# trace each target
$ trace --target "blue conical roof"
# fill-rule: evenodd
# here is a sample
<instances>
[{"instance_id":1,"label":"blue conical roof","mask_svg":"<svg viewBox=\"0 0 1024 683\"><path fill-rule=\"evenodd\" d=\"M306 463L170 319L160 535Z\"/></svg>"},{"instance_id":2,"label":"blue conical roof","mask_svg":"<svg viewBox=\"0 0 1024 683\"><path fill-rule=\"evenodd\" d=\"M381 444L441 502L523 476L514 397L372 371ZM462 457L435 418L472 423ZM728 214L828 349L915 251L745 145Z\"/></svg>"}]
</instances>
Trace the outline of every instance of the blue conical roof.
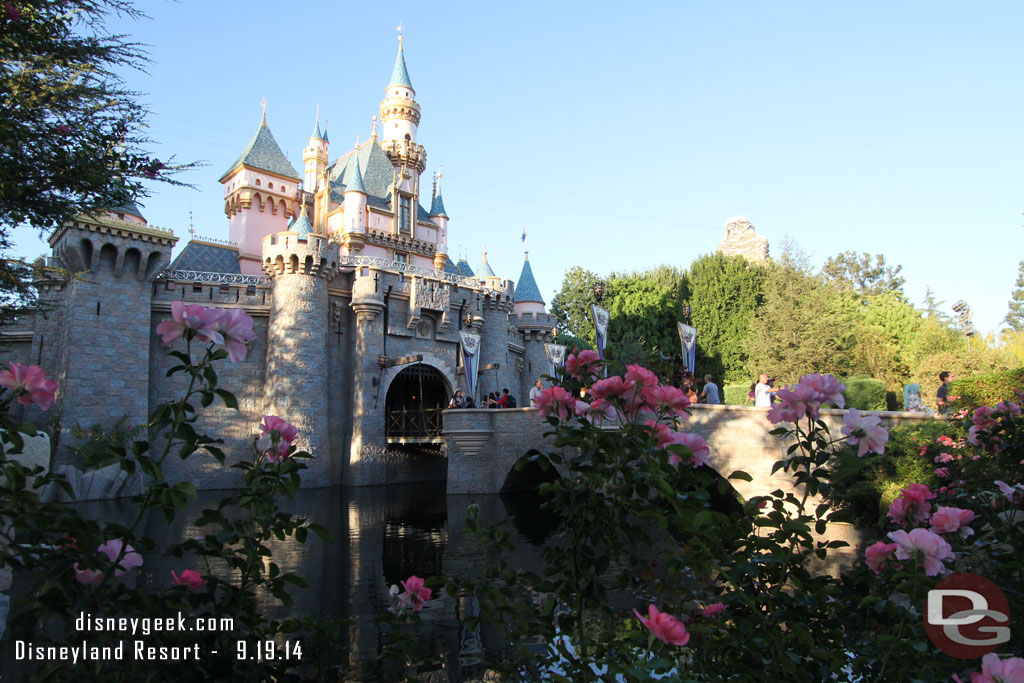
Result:
<instances>
[{"instance_id":1,"label":"blue conical roof","mask_svg":"<svg viewBox=\"0 0 1024 683\"><path fill-rule=\"evenodd\" d=\"M393 71L388 87L397 86L402 86L414 90L408 73L404 56L404 48L400 45Z\"/></svg>"},{"instance_id":2,"label":"blue conical roof","mask_svg":"<svg viewBox=\"0 0 1024 683\"><path fill-rule=\"evenodd\" d=\"M446 215L440 188L438 186L438 190L432 201L432 202L429 214L430 217L441 217L448 218L447 213Z\"/></svg>"},{"instance_id":3,"label":"blue conical roof","mask_svg":"<svg viewBox=\"0 0 1024 683\"><path fill-rule=\"evenodd\" d=\"M451 260L449 255L446 260L443 270L445 273L456 274L461 274L458 268L455 263Z\"/></svg>"},{"instance_id":4,"label":"blue conical roof","mask_svg":"<svg viewBox=\"0 0 1024 683\"><path fill-rule=\"evenodd\" d=\"M475 275L472 269L465 258L461 258L456 265L457 270L460 275L464 277L474 277Z\"/></svg>"},{"instance_id":5,"label":"blue conical roof","mask_svg":"<svg viewBox=\"0 0 1024 683\"><path fill-rule=\"evenodd\" d=\"M478 278L482 280L487 277L496 277L487 260L486 249L483 253L482 262L478 269L476 274Z\"/></svg>"},{"instance_id":6,"label":"blue conical roof","mask_svg":"<svg viewBox=\"0 0 1024 683\"><path fill-rule=\"evenodd\" d=\"M545 303L535 279L527 256L524 260L523 268L515 288L514 295L514 303L527 302Z\"/></svg>"},{"instance_id":7,"label":"blue conical roof","mask_svg":"<svg viewBox=\"0 0 1024 683\"><path fill-rule=\"evenodd\" d=\"M289 226L289 230L297 233L297 239L302 240L306 240L308 236L312 231L312 227L304 211L300 211L298 215Z\"/></svg>"},{"instance_id":8,"label":"blue conical roof","mask_svg":"<svg viewBox=\"0 0 1024 683\"><path fill-rule=\"evenodd\" d=\"M346 181L345 192L355 191L363 194L367 194L359 167L358 158L356 158L352 164L352 169Z\"/></svg>"},{"instance_id":9,"label":"blue conical roof","mask_svg":"<svg viewBox=\"0 0 1024 683\"><path fill-rule=\"evenodd\" d=\"M324 138L321 132L319 125L318 118L315 123L313 131L311 133L310 138L320 139L323 140Z\"/></svg>"}]
</instances>

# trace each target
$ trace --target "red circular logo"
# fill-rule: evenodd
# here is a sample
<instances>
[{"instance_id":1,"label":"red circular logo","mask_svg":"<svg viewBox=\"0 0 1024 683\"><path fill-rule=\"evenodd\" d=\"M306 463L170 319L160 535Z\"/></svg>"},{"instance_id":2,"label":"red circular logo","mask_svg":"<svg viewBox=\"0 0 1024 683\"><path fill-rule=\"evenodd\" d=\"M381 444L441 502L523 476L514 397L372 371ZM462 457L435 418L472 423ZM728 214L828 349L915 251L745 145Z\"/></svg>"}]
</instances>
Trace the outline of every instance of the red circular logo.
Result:
<instances>
[{"instance_id":1,"label":"red circular logo","mask_svg":"<svg viewBox=\"0 0 1024 683\"><path fill-rule=\"evenodd\" d=\"M953 574L942 581L928 593L924 614L925 628L932 643L948 656L963 659L976 659L995 650L999 645L1010 640L1010 627L1008 601L998 586L987 578L973 574Z\"/></svg>"}]
</instances>

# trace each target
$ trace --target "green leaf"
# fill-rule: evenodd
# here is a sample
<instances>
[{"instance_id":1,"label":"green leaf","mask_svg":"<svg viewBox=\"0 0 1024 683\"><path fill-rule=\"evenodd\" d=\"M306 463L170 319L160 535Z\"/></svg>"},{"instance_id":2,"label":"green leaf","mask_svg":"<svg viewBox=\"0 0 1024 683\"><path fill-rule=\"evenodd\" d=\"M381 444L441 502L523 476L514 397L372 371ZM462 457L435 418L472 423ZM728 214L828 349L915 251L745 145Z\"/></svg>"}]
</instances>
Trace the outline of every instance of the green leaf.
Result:
<instances>
[{"instance_id":1,"label":"green leaf","mask_svg":"<svg viewBox=\"0 0 1024 683\"><path fill-rule=\"evenodd\" d=\"M226 407L237 410L239 406L236 398L233 393L223 389L214 389L215 393L222 399Z\"/></svg>"},{"instance_id":2,"label":"green leaf","mask_svg":"<svg viewBox=\"0 0 1024 683\"><path fill-rule=\"evenodd\" d=\"M728 479L733 480L733 479L745 481L749 482L753 481L753 477L745 471L741 470L737 470L729 474Z\"/></svg>"}]
</instances>

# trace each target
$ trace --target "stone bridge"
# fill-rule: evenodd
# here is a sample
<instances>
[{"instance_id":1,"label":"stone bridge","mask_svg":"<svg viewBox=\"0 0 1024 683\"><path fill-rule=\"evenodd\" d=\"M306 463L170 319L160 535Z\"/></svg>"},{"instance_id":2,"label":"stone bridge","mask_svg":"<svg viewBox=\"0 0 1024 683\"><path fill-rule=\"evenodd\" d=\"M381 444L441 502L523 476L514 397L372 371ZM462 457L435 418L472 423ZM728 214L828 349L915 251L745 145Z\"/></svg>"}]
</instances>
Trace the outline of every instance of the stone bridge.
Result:
<instances>
[{"instance_id":1,"label":"stone bridge","mask_svg":"<svg viewBox=\"0 0 1024 683\"><path fill-rule=\"evenodd\" d=\"M501 410L484 409L450 410L444 411L444 434L448 459L447 492L453 494L500 492L516 460L528 450L549 448L551 444L542 434L550 428L532 407ZM790 474L780 471L772 474L771 469L775 462L785 457L792 440L769 435L773 426L767 419L767 409L750 406L716 405L698 404L690 408L692 415L683 423L684 431L696 433L706 440L710 449L710 465L725 477L737 469L751 474L752 481L732 480L732 485L746 499L775 490L795 491ZM889 427L934 418L917 413L899 412L880 412L883 427ZM834 436L839 436L846 410L822 409L822 416Z\"/></svg>"}]
</instances>

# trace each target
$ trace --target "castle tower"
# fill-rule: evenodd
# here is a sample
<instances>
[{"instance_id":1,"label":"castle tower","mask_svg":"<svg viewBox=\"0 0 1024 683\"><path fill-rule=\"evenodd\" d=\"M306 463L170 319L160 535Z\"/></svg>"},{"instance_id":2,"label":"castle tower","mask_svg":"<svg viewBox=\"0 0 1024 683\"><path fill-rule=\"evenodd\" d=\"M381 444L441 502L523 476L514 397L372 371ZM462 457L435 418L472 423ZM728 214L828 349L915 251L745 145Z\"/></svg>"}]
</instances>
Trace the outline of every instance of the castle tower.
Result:
<instances>
[{"instance_id":1,"label":"castle tower","mask_svg":"<svg viewBox=\"0 0 1024 683\"><path fill-rule=\"evenodd\" d=\"M420 118L420 111L406 66L401 33L399 39L399 48L391 78L386 89L385 98L380 104L381 136L378 143L394 167L394 180L392 186L392 204L394 215L393 232L414 235L420 194L420 177L426 166L426 152L424 147L416 142L416 133Z\"/></svg>"},{"instance_id":2,"label":"castle tower","mask_svg":"<svg viewBox=\"0 0 1024 683\"><path fill-rule=\"evenodd\" d=\"M303 151L303 161L304 167L303 188L306 192L315 193L317 189L317 181L325 171L327 165L329 144L327 139L326 132L321 132L317 116L314 128L309 139L309 144Z\"/></svg>"},{"instance_id":3,"label":"castle tower","mask_svg":"<svg viewBox=\"0 0 1024 683\"><path fill-rule=\"evenodd\" d=\"M53 465L68 463L76 441L71 432L75 426L110 428L124 415L132 425L146 424L149 418L150 351L154 332L150 301L155 277L167 266L176 238L171 232L149 226L133 204L96 216L80 216L55 230L48 238L56 265L74 273L85 273L79 277L52 279L39 283L40 298L54 305L54 310L39 322L33 342L33 360L42 365L49 378L58 382L57 403L48 415L60 415L60 449ZM158 312L157 319L168 317Z\"/></svg>"},{"instance_id":4,"label":"castle tower","mask_svg":"<svg viewBox=\"0 0 1024 683\"><path fill-rule=\"evenodd\" d=\"M353 168L344 191L343 214L343 245L349 254L359 253L364 245L367 219L367 202L368 196L359 167L358 155L352 162Z\"/></svg>"},{"instance_id":5,"label":"castle tower","mask_svg":"<svg viewBox=\"0 0 1024 683\"><path fill-rule=\"evenodd\" d=\"M220 178L225 194L225 212L229 219L229 241L238 247L240 272L244 274L262 274L262 246L264 237L284 230L293 214L293 203L301 177L282 152L267 125L264 101L264 113L258 130L238 158Z\"/></svg>"},{"instance_id":6,"label":"castle tower","mask_svg":"<svg viewBox=\"0 0 1024 683\"><path fill-rule=\"evenodd\" d=\"M306 475L311 482L334 483L341 480L341 465L330 453L328 398L327 338L330 320L327 283L337 273L340 263L339 246L325 236L310 232L310 224L305 215L299 215L290 231L264 236L262 247L263 269L272 281L272 296L267 343L265 395L265 413L283 418L298 428L298 446L314 456Z\"/></svg>"},{"instance_id":7,"label":"castle tower","mask_svg":"<svg viewBox=\"0 0 1024 683\"><path fill-rule=\"evenodd\" d=\"M441 180L443 176L439 173L437 177L437 182L431 204L429 215L430 220L438 226L437 241L437 251L435 255L435 268L442 271L447 261L447 226L449 218L446 214L441 192Z\"/></svg>"},{"instance_id":8,"label":"castle tower","mask_svg":"<svg viewBox=\"0 0 1024 683\"><path fill-rule=\"evenodd\" d=\"M545 303L538 286L533 275L528 256L528 252L525 252L522 270L514 292L514 311L518 319L522 319L524 314L545 314Z\"/></svg>"},{"instance_id":9,"label":"castle tower","mask_svg":"<svg viewBox=\"0 0 1024 683\"><path fill-rule=\"evenodd\" d=\"M476 277L486 286L493 289L502 289L502 284L501 279L494 273L488 262L486 245L483 245L482 261L476 272Z\"/></svg>"}]
</instances>

